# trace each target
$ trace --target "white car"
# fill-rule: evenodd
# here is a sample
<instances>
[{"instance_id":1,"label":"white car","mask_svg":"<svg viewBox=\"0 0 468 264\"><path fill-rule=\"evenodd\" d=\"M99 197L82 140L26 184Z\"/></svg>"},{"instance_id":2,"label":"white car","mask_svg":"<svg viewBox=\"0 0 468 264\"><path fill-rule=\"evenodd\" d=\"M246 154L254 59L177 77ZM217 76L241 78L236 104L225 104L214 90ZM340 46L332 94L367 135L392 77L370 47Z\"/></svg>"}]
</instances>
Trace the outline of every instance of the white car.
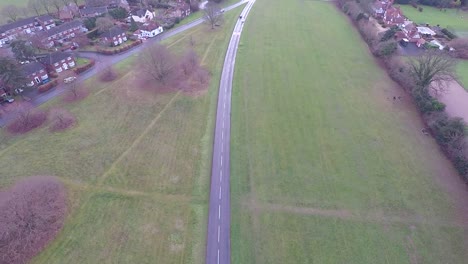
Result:
<instances>
[{"instance_id":1,"label":"white car","mask_svg":"<svg viewBox=\"0 0 468 264\"><path fill-rule=\"evenodd\" d=\"M72 76L73 77L68 77L64 79L64 83L70 83L76 80L76 77Z\"/></svg>"}]
</instances>

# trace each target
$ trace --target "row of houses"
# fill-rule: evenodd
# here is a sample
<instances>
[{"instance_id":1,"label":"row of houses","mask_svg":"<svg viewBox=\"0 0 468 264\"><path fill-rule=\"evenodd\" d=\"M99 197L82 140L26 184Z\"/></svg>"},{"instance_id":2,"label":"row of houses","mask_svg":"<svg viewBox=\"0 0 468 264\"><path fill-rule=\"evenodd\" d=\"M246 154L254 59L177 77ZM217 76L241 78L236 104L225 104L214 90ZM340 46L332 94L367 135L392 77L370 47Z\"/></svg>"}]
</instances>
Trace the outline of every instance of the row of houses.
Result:
<instances>
[{"instance_id":1,"label":"row of houses","mask_svg":"<svg viewBox=\"0 0 468 264\"><path fill-rule=\"evenodd\" d=\"M76 67L76 62L74 57L72 54L64 52L55 52L45 55L37 56L40 58L36 61L34 61L24 65L21 67L27 79L27 86L40 85L49 82L49 74L54 73L60 73L67 70Z\"/></svg>"},{"instance_id":2,"label":"row of houses","mask_svg":"<svg viewBox=\"0 0 468 264\"><path fill-rule=\"evenodd\" d=\"M51 28L55 27L55 23L54 18L49 15L40 16L32 17L20 20L7 24L0 26L0 47L1 47L10 41L16 39L19 35L24 34L31 34L40 31L50 30Z\"/></svg>"},{"instance_id":3,"label":"row of houses","mask_svg":"<svg viewBox=\"0 0 468 264\"><path fill-rule=\"evenodd\" d=\"M431 27L428 25L417 25L412 21L405 17L400 7L394 6L394 0L377 0L373 5L373 16L377 19L382 21L385 26L390 27L397 27L401 30L396 32L395 37L396 40L404 44L413 44L420 48L424 46L427 43L442 50L444 46L441 42L435 38L438 33L441 29L439 26Z\"/></svg>"}]
</instances>

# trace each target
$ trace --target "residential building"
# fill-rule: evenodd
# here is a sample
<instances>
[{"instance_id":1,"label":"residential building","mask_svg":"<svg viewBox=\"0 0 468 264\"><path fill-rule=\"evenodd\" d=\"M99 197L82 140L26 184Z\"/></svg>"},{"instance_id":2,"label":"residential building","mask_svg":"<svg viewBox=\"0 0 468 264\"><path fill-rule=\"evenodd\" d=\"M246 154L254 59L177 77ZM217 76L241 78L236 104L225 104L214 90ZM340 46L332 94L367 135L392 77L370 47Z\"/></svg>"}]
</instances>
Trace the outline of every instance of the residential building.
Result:
<instances>
[{"instance_id":1,"label":"residential building","mask_svg":"<svg viewBox=\"0 0 468 264\"><path fill-rule=\"evenodd\" d=\"M163 27L159 24L155 22L150 22L142 25L138 31L140 32L138 34L139 38L151 38L156 36L163 32Z\"/></svg>"},{"instance_id":2,"label":"residential building","mask_svg":"<svg viewBox=\"0 0 468 264\"><path fill-rule=\"evenodd\" d=\"M146 23L154 19L155 15L155 12L152 12L147 9L140 9L134 12L133 12L131 16L135 22L144 23Z\"/></svg>"},{"instance_id":3,"label":"residential building","mask_svg":"<svg viewBox=\"0 0 468 264\"><path fill-rule=\"evenodd\" d=\"M52 72L59 73L65 70L75 67L76 64L75 59L72 54L64 52L54 52L43 56L39 59L42 64L45 65L49 73Z\"/></svg>"},{"instance_id":4,"label":"residential building","mask_svg":"<svg viewBox=\"0 0 468 264\"><path fill-rule=\"evenodd\" d=\"M103 6L99 7L86 7L80 10L81 17L95 17L108 13L108 9L107 6Z\"/></svg>"},{"instance_id":5,"label":"residential building","mask_svg":"<svg viewBox=\"0 0 468 264\"><path fill-rule=\"evenodd\" d=\"M373 15L375 17L379 19L383 18L385 12L388 8L392 6L393 2L393 0L378 0L372 5Z\"/></svg>"},{"instance_id":6,"label":"residential building","mask_svg":"<svg viewBox=\"0 0 468 264\"><path fill-rule=\"evenodd\" d=\"M73 20L74 17L79 15L79 7L74 3L69 3L69 4L61 8L60 12L59 13L59 19L63 21L69 21Z\"/></svg>"},{"instance_id":7,"label":"residential building","mask_svg":"<svg viewBox=\"0 0 468 264\"><path fill-rule=\"evenodd\" d=\"M73 21L64 23L64 24L55 27L45 32L41 32L41 41L45 47L49 48L54 46L56 42L57 43L62 43L67 40L73 38L77 33L82 32L86 32L87 30L83 25L81 21L77 20Z\"/></svg>"},{"instance_id":8,"label":"residential building","mask_svg":"<svg viewBox=\"0 0 468 264\"><path fill-rule=\"evenodd\" d=\"M0 47L5 44L5 43L14 39L21 34L30 34L34 32L44 30L48 30L55 26L54 20L51 16L47 15L42 15L44 16L32 17L23 19L4 25L0 26Z\"/></svg>"},{"instance_id":9,"label":"residential building","mask_svg":"<svg viewBox=\"0 0 468 264\"><path fill-rule=\"evenodd\" d=\"M383 22L388 26L399 26L405 23L405 18L400 8L398 7L390 6L385 12L383 18Z\"/></svg>"},{"instance_id":10,"label":"residential building","mask_svg":"<svg viewBox=\"0 0 468 264\"><path fill-rule=\"evenodd\" d=\"M125 31L121 28L117 26L116 26L101 34L101 38L103 42L110 46L117 46L127 41L127 37Z\"/></svg>"},{"instance_id":11,"label":"residential building","mask_svg":"<svg viewBox=\"0 0 468 264\"><path fill-rule=\"evenodd\" d=\"M22 66L22 69L27 79L27 86L32 87L30 86L39 85L48 81L49 80L49 76L48 76L46 67L41 63L39 62L32 62Z\"/></svg>"},{"instance_id":12,"label":"residential building","mask_svg":"<svg viewBox=\"0 0 468 264\"><path fill-rule=\"evenodd\" d=\"M109 3L108 7L111 8L116 8L120 7L126 9L128 11L130 11L130 7L128 1L126 0L110 0Z\"/></svg>"}]
</instances>

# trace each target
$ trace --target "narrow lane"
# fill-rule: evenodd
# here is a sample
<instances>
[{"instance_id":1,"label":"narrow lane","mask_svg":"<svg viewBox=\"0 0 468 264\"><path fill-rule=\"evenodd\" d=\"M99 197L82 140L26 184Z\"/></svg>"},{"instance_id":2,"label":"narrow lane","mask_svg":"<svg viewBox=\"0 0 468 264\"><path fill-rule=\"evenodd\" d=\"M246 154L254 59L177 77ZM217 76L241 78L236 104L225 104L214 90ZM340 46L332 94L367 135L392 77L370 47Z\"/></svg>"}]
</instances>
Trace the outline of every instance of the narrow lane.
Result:
<instances>
[{"instance_id":1,"label":"narrow lane","mask_svg":"<svg viewBox=\"0 0 468 264\"><path fill-rule=\"evenodd\" d=\"M218 100L213 152L211 182L209 208L207 236L206 264L230 264L230 161L230 136L231 114L231 99L232 85L236 54L244 22L255 1L256 0L249 0L236 24L229 44L224 63L220 84Z\"/></svg>"}]
</instances>

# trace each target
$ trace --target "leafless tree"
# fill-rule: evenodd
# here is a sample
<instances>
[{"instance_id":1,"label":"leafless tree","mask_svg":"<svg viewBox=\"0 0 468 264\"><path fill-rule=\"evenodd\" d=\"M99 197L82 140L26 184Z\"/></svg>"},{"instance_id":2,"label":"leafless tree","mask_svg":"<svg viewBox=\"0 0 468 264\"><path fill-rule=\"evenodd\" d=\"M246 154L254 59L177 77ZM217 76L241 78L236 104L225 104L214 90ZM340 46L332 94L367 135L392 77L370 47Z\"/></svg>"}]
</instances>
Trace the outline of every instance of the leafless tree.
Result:
<instances>
[{"instance_id":1,"label":"leafless tree","mask_svg":"<svg viewBox=\"0 0 468 264\"><path fill-rule=\"evenodd\" d=\"M6 5L1 9L1 13L3 17L4 16L8 18L12 21L17 21L20 15L20 11L18 7L14 5Z\"/></svg>"},{"instance_id":2,"label":"leafless tree","mask_svg":"<svg viewBox=\"0 0 468 264\"><path fill-rule=\"evenodd\" d=\"M438 51L428 51L410 61L410 70L415 81L416 87L427 90L428 88L432 89L436 92L443 90L445 84L453 80L456 76L455 69L456 63L455 59L442 52Z\"/></svg>"},{"instance_id":3,"label":"leafless tree","mask_svg":"<svg viewBox=\"0 0 468 264\"><path fill-rule=\"evenodd\" d=\"M38 16L42 14L43 7L39 0L29 0L28 4L28 8L36 15Z\"/></svg>"},{"instance_id":4,"label":"leafless tree","mask_svg":"<svg viewBox=\"0 0 468 264\"><path fill-rule=\"evenodd\" d=\"M100 33L102 33L110 29L114 26L114 23L112 19L108 17L98 17L96 21L96 27Z\"/></svg>"},{"instance_id":5,"label":"leafless tree","mask_svg":"<svg viewBox=\"0 0 468 264\"><path fill-rule=\"evenodd\" d=\"M116 79L118 75L117 74L113 68L112 65L108 65L110 66L105 67L105 69L103 69L99 76L99 79L103 82L110 82Z\"/></svg>"},{"instance_id":6,"label":"leafless tree","mask_svg":"<svg viewBox=\"0 0 468 264\"><path fill-rule=\"evenodd\" d=\"M197 55L194 50L189 50L183 57L181 63L181 67L182 71L185 76L189 76L195 71L198 69L200 62L199 64L199 59Z\"/></svg>"},{"instance_id":7,"label":"leafless tree","mask_svg":"<svg viewBox=\"0 0 468 264\"><path fill-rule=\"evenodd\" d=\"M70 112L65 109L52 109L50 112L50 121L51 119L50 130L52 132L56 132L63 131L71 127L75 124L76 120L76 118Z\"/></svg>"},{"instance_id":8,"label":"leafless tree","mask_svg":"<svg viewBox=\"0 0 468 264\"><path fill-rule=\"evenodd\" d=\"M87 36L86 33L80 32L78 33L76 33L74 39L73 37L73 42L75 42L79 47L83 47L88 45L89 43L90 45L90 40Z\"/></svg>"},{"instance_id":9,"label":"leafless tree","mask_svg":"<svg viewBox=\"0 0 468 264\"><path fill-rule=\"evenodd\" d=\"M61 0L62 4L63 7L67 6L70 2L71 4L71 0Z\"/></svg>"},{"instance_id":10,"label":"leafless tree","mask_svg":"<svg viewBox=\"0 0 468 264\"><path fill-rule=\"evenodd\" d=\"M45 11L46 11L47 14L51 14L50 9L51 9L51 5L50 0L37 0Z\"/></svg>"},{"instance_id":11,"label":"leafless tree","mask_svg":"<svg viewBox=\"0 0 468 264\"><path fill-rule=\"evenodd\" d=\"M203 68L200 68L196 71L195 76L195 80L197 81L200 86L204 87L208 85L210 80L210 74L207 70Z\"/></svg>"},{"instance_id":12,"label":"leafless tree","mask_svg":"<svg viewBox=\"0 0 468 264\"><path fill-rule=\"evenodd\" d=\"M161 84L166 85L173 78L176 73L176 65L174 57L165 46L157 44L149 46L143 53L142 56L142 64L140 68L143 75L142 78L146 81L155 81Z\"/></svg>"},{"instance_id":13,"label":"leafless tree","mask_svg":"<svg viewBox=\"0 0 468 264\"><path fill-rule=\"evenodd\" d=\"M80 0L70 0L77 6L79 6Z\"/></svg>"},{"instance_id":14,"label":"leafless tree","mask_svg":"<svg viewBox=\"0 0 468 264\"><path fill-rule=\"evenodd\" d=\"M41 176L36 176L27 178L17 183L9 190L0 192L0 263L18 264L25 263L44 248L57 234L63 225L67 209L65 188L59 180L53 177Z\"/></svg>"},{"instance_id":15,"label":"leafless tree","mask_svg":"<svg viewBox=\"0 0 468 264\"><path fill-rule=\"evenodd\" d=\"M42 125L46 120L47 116L45 112L38 108L34 108L31 104L25 103L17 104L10 114L12 119L7 127L9 132L21 134L22 133L26 133Z\"/></svg>"},{"instance_id":16,"label":"leafless tree","mask_svg":"<svg viewBox=\"0 0 468 264\"><path fill-rule=\"evenodd\" d=\"M20 15L23 17L28 17L30 15L30 11L29 8L25 7L20 7L19 10Z\"/></svg>"},{"instance_id":17,"label":"leafless tree","mask_svg":"<svg viewBox=\"0 0 468 264\"><path fill-rule=\"evenodd\" d=\"M208 4L204 10L204 20L209 24L210 24L212 29L214 29L215 25L217 25L221 22L223 18L223 14L221 11L221 10L218 5L214 4Z\"/></svg>"}]
</instances>

